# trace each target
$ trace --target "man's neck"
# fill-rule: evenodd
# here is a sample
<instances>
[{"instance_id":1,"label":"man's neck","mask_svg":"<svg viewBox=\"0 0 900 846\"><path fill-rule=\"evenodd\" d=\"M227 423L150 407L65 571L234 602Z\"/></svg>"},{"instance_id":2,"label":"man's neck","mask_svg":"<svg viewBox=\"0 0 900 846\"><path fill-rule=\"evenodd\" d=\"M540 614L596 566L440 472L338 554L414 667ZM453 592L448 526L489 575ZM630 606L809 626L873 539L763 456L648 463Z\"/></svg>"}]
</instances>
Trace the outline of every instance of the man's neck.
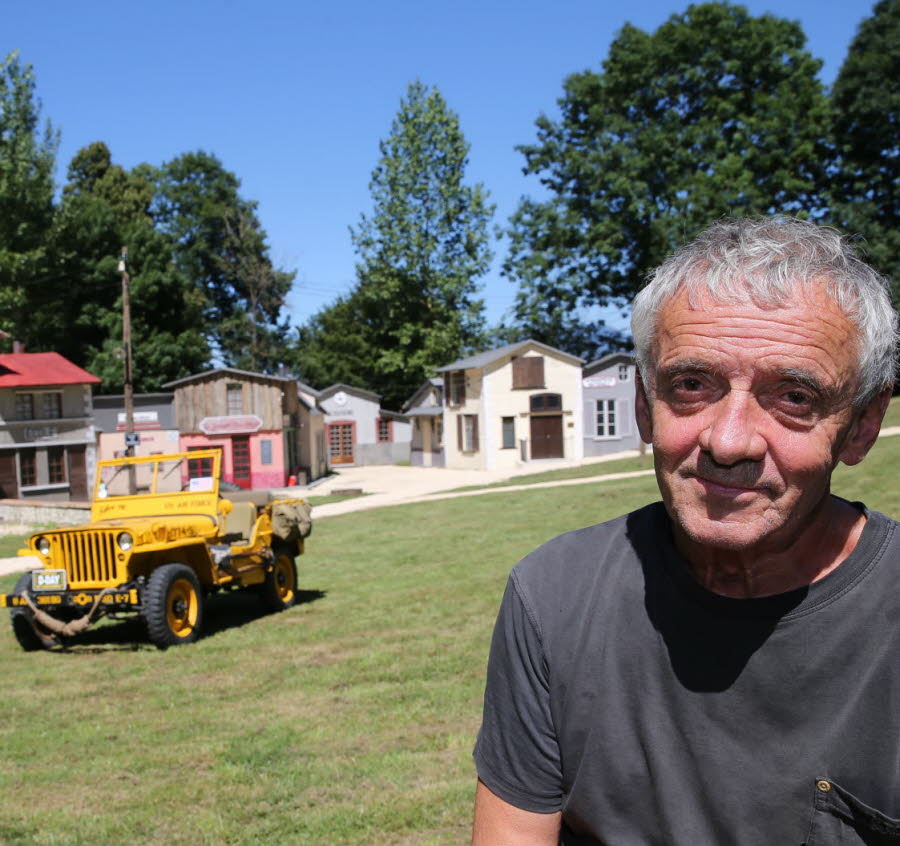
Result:
<instances>
[{"instance_id":1,"label":"man's neck","mask_svg":"<svg viewBox=\"0 0 900 846\"><path fill-rule=\"evenodd\" d=\"M688 569L695 581L711 592L734 598L754 598L780 594L814 583L838 567L855 548L866 522L865 515L842 500L828 496L816 514L812 515L805 531L787 548L779 548L734 550L705 547L696 543L675 528L675 541L687 564Z\"/></svg>"}]
</instances>

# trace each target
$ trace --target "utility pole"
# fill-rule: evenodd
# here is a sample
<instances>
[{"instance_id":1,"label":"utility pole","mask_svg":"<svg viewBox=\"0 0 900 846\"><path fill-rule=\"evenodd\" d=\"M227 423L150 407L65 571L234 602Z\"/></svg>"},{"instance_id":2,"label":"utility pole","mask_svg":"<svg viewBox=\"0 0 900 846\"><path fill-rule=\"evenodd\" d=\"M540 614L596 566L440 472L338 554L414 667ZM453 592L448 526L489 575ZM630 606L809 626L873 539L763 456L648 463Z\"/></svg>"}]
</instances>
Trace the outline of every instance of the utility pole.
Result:
<instances>
[{"instance_id":1,"label":"utility pole","mask_svg":"<svg viewBox=\"0 0 900 846\"><path fill-rule=\"evenodd\" d=\"M134 446L129 442L133 440L134 432L134 414L132 370L131 322L130 307L130 278L127 267L128 248L123 246L118 268L121 273L124 365L124 399L126 422L126 456L134 456Z\"/></svg>"}]
</instances>

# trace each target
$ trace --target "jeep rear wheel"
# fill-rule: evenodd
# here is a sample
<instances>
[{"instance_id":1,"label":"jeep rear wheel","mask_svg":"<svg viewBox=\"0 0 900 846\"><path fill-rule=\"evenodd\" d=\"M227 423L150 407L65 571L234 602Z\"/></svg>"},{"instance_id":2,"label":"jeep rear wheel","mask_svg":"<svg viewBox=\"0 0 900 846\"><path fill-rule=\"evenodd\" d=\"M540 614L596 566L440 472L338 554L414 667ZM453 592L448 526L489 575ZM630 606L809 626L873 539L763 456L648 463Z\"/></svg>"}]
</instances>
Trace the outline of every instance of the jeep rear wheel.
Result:
<instances>
[{"instance_id":1,"label":"jeep rear wheel","mask_svg":"<svg viewBox=\"0 0 900 846\"><path fill-rule=\"evenodd\" d=\"M285 548L274 549L275 558L273 567L266 575L261 594L265 605L273 611L280 611L295 605L297 598L297 576L295 559Z\"/></svg>"},{"instance_id":2,"label":"jeep rear wheel","mask_svg":"<svg viewBox=\"0 0 900 846\"><path fill-rule=\"evenodd\" d=\"M34 614L28 606L20 606L11 609L11 622L14 635L21 648L26 651L35 651L52 647L59 643L57 636L40 625L34 618ZM30 589L31 583L31 572L22 574L15 587L15 594L21 594Z\"/></svg>"},{"instance_id":3,"label":"jeep rear wheel","mask_svg":"<svg viewBox=\"0 0 900 846\"><path fill-rule=\"evenodd\" d=\"M200 585L196 575L192 569L182 564L167 564L157 569L151 574L145 593L143 614L151 641L160 648L194 642L199 635L203 616L203 600Z\"/></svg>"}]
</instances>

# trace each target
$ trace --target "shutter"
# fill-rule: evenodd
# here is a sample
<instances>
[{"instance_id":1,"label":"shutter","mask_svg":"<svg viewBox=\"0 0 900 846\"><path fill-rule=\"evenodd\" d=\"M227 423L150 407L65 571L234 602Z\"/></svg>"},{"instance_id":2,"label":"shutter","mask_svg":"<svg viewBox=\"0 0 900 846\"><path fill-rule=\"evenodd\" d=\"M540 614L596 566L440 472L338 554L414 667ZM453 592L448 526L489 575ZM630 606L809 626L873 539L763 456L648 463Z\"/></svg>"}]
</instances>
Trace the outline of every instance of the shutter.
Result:
<instances>
[{"instance_id":1,"label":"shutter","mask_svg":"<svg viewBox=\"0 0 900 846\"><path fill-rule=\"evenodd\" d=\"M632 407L632 402L628 399L618 399L616 405L616 411L619 436L626 437L631 436L634 431L635 422Z\"/></svg>"},{"instance_id":2,"label":"shutter","mask_svg":"<svg viewBox=\"0 0 900 846\"><path fill-rule=\"evenodd\" d=\"M512 387L513 390L524 388L526 382L525 375L523 371L523 365L524 359L520 358L513 358L512 363L512 376L513 374Z\"/></svg>"},{"instance_id":3,"label":"shutter","mask_svg":"<svg viewBox=\"0 0 900 846\"><path fill-rule=\"evenodd\" d=\"M463 415L456 415L457 429L457 444L458 450L461 454L463 451Z\"/></svg>"},{"instance_id":4,"label":"shutter","mask_svg":"<svg viewBox=\"0 0 900 846\"><path fill-rule=\"evenodd\" d=\"M472 415L472 428L473 436L472 438L473 452L479 452L479 432L478 425L479 419L478 415Z\"/></svg>"},{"instance_id":5,"label":"shutter","mask_svg":"<svg viewBox=\"0 0 900 846\"><path fill-rule=\"evenodd\" d=\"M596 404L594 400L589 400L584 402L583 432L585 437L594 437L596 434L596 413L595 415Z\"/></svg>"},{"instance_id":6,"label":"shutter","mask_svg":"<svg viewBox=\"0 0 900 846\"><path fill-rule=\"evenodd\" d=\"M541 355L527 358L530 363L530 387L542 388L545 386L544 375L544 359Z\"/></svg>"}]
</instances>

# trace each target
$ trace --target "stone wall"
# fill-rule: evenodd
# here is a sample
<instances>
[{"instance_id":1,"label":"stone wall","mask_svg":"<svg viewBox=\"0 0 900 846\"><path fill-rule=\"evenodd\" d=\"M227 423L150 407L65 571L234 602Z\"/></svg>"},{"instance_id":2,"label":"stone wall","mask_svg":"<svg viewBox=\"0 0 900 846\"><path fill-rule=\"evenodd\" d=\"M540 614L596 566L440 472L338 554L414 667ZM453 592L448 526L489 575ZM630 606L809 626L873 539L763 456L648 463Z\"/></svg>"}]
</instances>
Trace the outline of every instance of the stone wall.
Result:
<instances>
[{"instance_id":1,"label":"stone wall","mask_svg":"<svg viewBox=\"0 0 900 846\"><path fill-rule=\"evenodd\" d=\"M12 499L0 499L0 522L13 523L21 523L29 525L75 525L90 521L90 503L41 501Z\"/></svg>"}]
</instances>

